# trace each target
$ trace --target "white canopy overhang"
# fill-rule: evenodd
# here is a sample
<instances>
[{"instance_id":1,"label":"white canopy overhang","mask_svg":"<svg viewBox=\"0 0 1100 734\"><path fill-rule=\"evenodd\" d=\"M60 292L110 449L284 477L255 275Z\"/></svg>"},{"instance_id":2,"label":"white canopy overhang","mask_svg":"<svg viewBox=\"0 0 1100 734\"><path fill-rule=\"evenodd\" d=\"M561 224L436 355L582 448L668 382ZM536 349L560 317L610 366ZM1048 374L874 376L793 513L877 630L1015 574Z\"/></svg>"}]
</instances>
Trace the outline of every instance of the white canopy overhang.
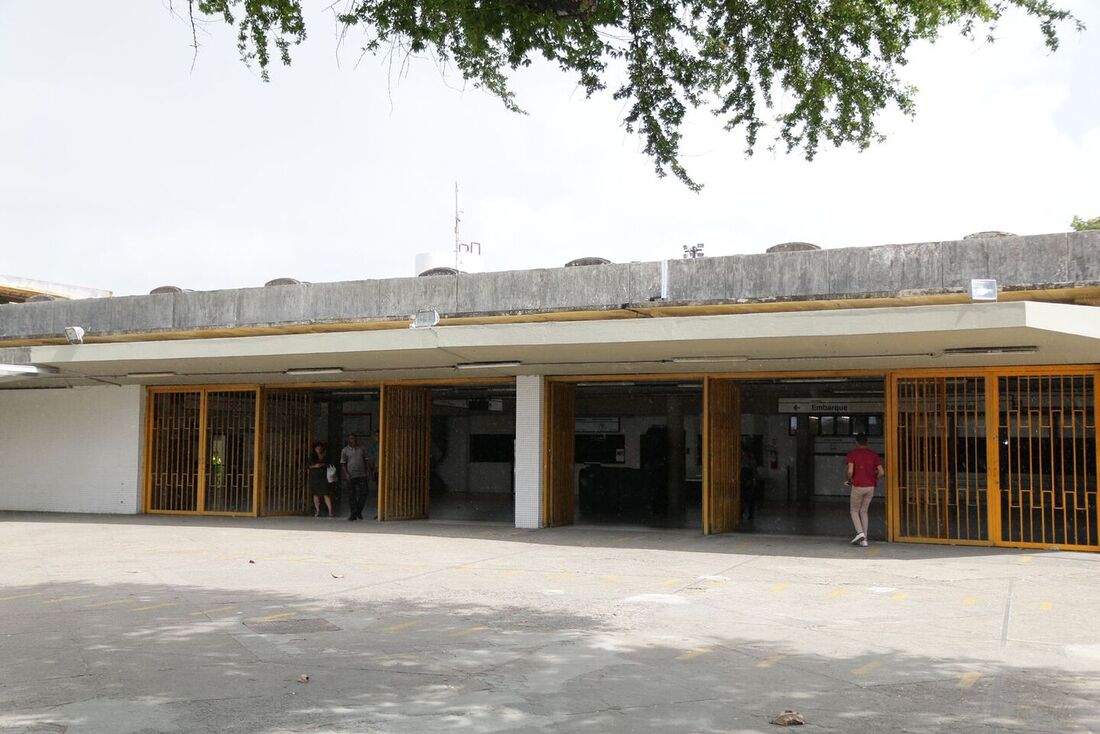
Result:
<instances>
[{"instance_id":1,"label":"white canopy overhang","mask_svg":"<svg viewBox=\"0 0 1100 734\"><path fill-rule=\"evenodd\" d=\"M109 382L121 384L332 383L536 374L568 375L727 372L807 372L935 367L944 369L1011 364L1100 364L1100 313L1094 307L1032 302L999 303L568 322L518 323L200 339L119 342L19 348L22 361L59 369L58 376L10 377L0 381L0 388L62 386ZM339 372L301 376L286 371L338 367ZM1035 347L1022 352L996 352L1000 347ZM976 348L994 348L983 353L957 353L952 350ZM493 368L485 363L513 363ZM472 364L480 369L457 369Z\"/></svg>"}]
</instances>

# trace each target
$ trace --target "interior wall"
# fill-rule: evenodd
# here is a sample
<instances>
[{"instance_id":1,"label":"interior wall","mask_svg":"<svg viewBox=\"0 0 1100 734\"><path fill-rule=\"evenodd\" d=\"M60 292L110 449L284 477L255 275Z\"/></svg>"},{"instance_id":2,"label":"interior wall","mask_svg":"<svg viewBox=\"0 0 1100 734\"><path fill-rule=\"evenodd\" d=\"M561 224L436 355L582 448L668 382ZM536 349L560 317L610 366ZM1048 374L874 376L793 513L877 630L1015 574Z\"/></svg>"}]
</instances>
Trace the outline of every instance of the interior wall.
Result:
<instances>
[{"instance_id":1,"label":"interior wall","mask_svg":"<svg viewBox=\"0 0 1100 734\"><path fill-rule=\"evenodd\" d=\"M515 413L504 412L499 413L472 413L447 416L447 430L446 453L436 467L439 474L446 484L448 492L501 493L512 493L513 464L501 462L470 462L470 435L475 434L504 434L515 436Z\"/></svg>"},{"instance_id":2,"label":"interior wall","mask_svg":"<svg viewBox=\"0 0 1100 734\"><path fill-rule=\"evenodd\" d=\"M141 464L145 391L141 386L97 386L67 389L2 390L0 397L0 510L134 514L141 512Z\"/></svg>"}]
</instances>

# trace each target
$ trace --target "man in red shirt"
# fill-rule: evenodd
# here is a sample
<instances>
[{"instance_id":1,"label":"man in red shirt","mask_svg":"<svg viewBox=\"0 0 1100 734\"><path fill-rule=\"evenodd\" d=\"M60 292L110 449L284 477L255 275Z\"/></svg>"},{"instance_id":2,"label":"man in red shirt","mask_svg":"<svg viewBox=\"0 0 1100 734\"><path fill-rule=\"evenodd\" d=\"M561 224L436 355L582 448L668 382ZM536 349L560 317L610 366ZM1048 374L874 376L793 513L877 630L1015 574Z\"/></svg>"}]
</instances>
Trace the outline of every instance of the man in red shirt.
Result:
<instances>
[{"instance_id":1,"label":"man in red shirt","mask_svg":"<svg viewBox=\"0 0 1100 734\"><path fill-rule=\"evenodd\" d=\"M879 455L867 447L867 436L860 432L856 437L857 447L847 454L847 480L845 484L851 487L850 512L856 535L850 542L854 545L867 546L868 518L869 508L878 479L884 475L883 465Z\"/></svg>"}]
</instances>

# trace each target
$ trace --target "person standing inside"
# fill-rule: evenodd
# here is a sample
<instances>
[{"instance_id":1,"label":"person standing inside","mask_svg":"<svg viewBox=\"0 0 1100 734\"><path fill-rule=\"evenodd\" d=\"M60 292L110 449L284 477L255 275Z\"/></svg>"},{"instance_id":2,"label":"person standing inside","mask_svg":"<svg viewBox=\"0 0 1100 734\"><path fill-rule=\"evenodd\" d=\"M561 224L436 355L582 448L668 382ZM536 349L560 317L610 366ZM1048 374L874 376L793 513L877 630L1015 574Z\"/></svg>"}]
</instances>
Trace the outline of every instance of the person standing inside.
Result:
<instances>
[{"instance_id":1,"label":"person standing inside","mask_svg":"<svg viewBox=\"0 0 1100 734\"><path fill-rule=\"evenodd\" d=\"M333 517L333 503L332 499L335 489L335 468L330 463L327 456L327 449L324 443L318 441L313 447L307 463L308 471L308 481L314 504L314 517L320 517L322 499L327 508L329 518ZM330 479L330 468L332 471Z\"/></svg>"},{"instance_id":2,"label":"person standing inside","mask_svg":"<svg viewBox=\"0 0 1100 734\"><path fill-rule=\"evenodd\" d=\"M346 444L341 453L341 468L348 487L349 514L348 521L362 520L362 512L366 500L369 472L367 454L366 449L359 444L356 434L348 434Z\"/></svg>"},{"instance_id":3,"label":"person standing inside","mask_svg":"<svg viewBox=\"0 0 1100 734\"><path fill-rule=\"evenodd\" d=\"M851 488L850 511L856 534L850 544L866 547L868 543L867 535L869 530L869 509L878 480L884 473L882 461L878 454L867 447L867 437L863 432L856 435L857 447L847 454L847 480L845 484Z\"/></svg>"}]
</instances>

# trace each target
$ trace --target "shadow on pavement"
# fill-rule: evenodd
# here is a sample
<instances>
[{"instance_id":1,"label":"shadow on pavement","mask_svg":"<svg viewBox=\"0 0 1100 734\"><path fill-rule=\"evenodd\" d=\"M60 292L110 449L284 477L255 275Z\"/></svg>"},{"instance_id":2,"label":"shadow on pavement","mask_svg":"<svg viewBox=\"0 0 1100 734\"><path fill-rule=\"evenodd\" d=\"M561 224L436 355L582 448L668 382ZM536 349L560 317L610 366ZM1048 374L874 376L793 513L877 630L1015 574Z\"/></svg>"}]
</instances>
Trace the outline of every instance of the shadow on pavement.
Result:
<instances>
[{"instance_id":1,"label":"shadow on pavement","mask_svg":"<svg viewBox=\"0 0 1100 734\"><path fill-rule=\"evenodd\" d=\"M220 733L245 732L696 732L775 731L767 719L788 707L806 716L809 732L1084 731L1100 728L1097 679L1070 671L969 658L964 652L947 660L894 652L848 656L696 630L691 645L648 639L642 630L619 629L595 616L520 604L493 606L407 598L376 602L183 585L79 582L0 587L0 732Z\"/></svg>"}]
</instances>

